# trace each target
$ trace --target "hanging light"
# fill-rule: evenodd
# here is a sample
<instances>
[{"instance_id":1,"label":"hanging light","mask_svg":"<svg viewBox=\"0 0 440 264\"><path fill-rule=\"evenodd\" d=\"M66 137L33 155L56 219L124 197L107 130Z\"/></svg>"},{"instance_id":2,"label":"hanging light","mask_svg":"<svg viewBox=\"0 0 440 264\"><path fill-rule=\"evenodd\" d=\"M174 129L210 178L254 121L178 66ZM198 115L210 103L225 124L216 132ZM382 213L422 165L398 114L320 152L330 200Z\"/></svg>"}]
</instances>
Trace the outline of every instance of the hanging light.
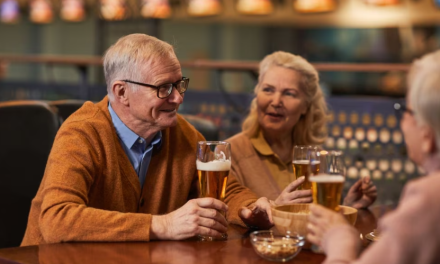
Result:
<instances>
[{"instance_id":1,"label":"hanging light","mask_svg":"<svg viewBox=\"0 0 440 264\"><path fill-rule=\"evenodd\" d=\"M363 0L365 3L373 5L387 6L388 5L395 5L400 4L400 0Z\"/></svg>"},{"instance_id":2,"label":"hanging light","mask_svg":"<svg viewBox=\"0 0 440 264\"><path fill-rule=\"evenodd\" d=\"M273 5L272 0L239 0L237 4L237 11L243 14L252 15L265 15L269 14L273 12Z\"/></svg>"},{"instance_id":3,"label":"hanging light","mask_svg":"<svg viewBox=\"0 0 440 264\"><path fill-rule=\"evenodd\" d=\"M127 16L127 7L126 0L100 0L100 10L102 18L106 20L122 20L126 18Z\"/></svg>"},{"instance_id":4,"label":"hanging light","mask_svg":"<svg viewBox=\"0 0 440 264\"><path fill-rule=\"evenodd\" d=\"M140 12L142 17L147 18L158 18L162 19L169 18L171 15L171 8L168 0L140 0L141 2L141 10Z\"/></svg>"},{"instance_id":5,"label":"hanging light","mask_svg":"<svg viewBox=\"0 0 440 264\"><path fill-rule=\"evenodd\" d=\"M188 8L187 11L190 16L202 17L203 16L209 16L218 15L221 11L222 8L219 0L189 0L188 4Z\"/></svg>"},{"instance_id":6,"label":"hanging light","mask_svg":"<svg viewBox=\"0 0 440 264\"><path fill-rule=\"evenodd\" d=\"M30 20L35 23L46 24L52 22L53 18L53 10L52 3L48 0L31 0L30 5Z\"/></svg>"},{"instance_id":7,"label":"hanging light","mask_svg":"<svg viewBox=\"0 0 440 264\"><path fill-rule=\"evenodd\" d=\"M4 23L17 23L20 17L20 13L19 10L20 8L18 3L17 0L4 0L0 2L0 21Z\"/></svg>"},{"instance_id":8,"label":"hanging light","mask_svg":"<svg viewBox=\"0 0 440 264\"><path fill-rule=\"evenodd\" d=\"M73 22L78 22L83 21L85 17L85 13L84 0L62 0L61 5L60 17L64 20L66 21Z\"/></svg>"},{"instance_id":9,"label":"hanging light","mask_svg":"<svg viewBox=\"0 0 440 264\"><path fill-rule=\"evenodd\" d=\"M312 13L327 12L335 10L336 4L335 0L295 0L293 4L294 10L301 13Z\"/></svg>"}]
</instances>

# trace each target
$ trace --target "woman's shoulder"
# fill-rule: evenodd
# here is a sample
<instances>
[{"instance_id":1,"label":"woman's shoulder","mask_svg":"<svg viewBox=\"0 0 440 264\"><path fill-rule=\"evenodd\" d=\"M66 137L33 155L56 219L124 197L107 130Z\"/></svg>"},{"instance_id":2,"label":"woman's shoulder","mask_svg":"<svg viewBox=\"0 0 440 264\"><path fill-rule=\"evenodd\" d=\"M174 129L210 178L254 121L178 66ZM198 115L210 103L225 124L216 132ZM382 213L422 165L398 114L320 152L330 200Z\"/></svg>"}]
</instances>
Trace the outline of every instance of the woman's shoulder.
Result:
<instances>
[{"instance_id":1,"label":"woman's shoulder","mask_svg":"<svg viewBox=\"0 0 440 264\"><path fill-rule=\"evenodd\" d=\"M232 144L235 143L242 143L243 141L247 142L248 140L250 143L249 137L245 134L243 132L239 132L241 133L236 134L229 138L224 141L226 141Z\"/></svg>"},{"instance_id":2,"label":"woman's shoulder","mask_svg":"<svg viewBox=\"0 0 440 264\"><path fill-rule=\"evenodd\" d=\"M251 156L256 155L256 153L252 144L249 138L245 133L241 132L225 140L231 144L232 154L237 157L243 158Z\"/></svg>"},{"instance_id":3,"label":"woman's shoulder","mask_svg":"<svg viewBox=\"0 0 440 264\"><path fill-rule=\"evenodd\" d=\"M440 194L438 191L440 187L440 172L435 172L426 176L422 176L413 180L410 181L405 188L407 192L408 191L412 191L421 190L424 192L431 190L435 192Z\"/></svg>"},{"instance_id":4,"label":"woman's shoulder","mask_svg":"<svg viewBox=\"0 0 440 264\"><path fill-rule=\"evenodd\" d=\"M405 203L409 203L416 207L425 207L430 204L434 201L438 201L440 198L440 173L435 173L429 175L420 177L409 182L408 182L404 188L403 193L401 198L401 202ZM440 215L440 207L438 207L439 213Z\"/></svg>"}]
</instances>

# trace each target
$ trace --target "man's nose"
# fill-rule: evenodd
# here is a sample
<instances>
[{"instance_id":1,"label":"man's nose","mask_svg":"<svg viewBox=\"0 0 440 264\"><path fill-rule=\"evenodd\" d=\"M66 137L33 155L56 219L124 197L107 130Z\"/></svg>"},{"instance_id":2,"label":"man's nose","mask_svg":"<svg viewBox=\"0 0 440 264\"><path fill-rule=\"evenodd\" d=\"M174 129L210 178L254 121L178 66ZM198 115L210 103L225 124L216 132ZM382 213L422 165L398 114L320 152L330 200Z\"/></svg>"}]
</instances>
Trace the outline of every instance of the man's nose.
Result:
<instances>
[{"instance_id":1,"label":"man's nose","mask_svg":"<svg viewBox=\"0 0 440 264\"><path fill-rule=\"evenodd\" d=\"M172 91L168 98L168 101L171 103L181 104L183 101L183 94L180 94L174 86L172 90Z\"/></svg>"}]
</instances>

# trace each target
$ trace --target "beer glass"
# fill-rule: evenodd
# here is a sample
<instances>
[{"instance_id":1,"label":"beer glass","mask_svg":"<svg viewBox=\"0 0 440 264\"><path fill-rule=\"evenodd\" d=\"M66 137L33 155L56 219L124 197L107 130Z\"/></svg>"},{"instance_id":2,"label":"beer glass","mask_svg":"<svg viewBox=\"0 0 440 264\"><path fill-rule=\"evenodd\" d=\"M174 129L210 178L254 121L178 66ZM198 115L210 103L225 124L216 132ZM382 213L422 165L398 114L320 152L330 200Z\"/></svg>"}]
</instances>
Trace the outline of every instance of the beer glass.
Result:
<instances>
[{"instance_id":1,"label":"beer glass","mask_svg":"<svg viewBox=\"0 0 440 264\"><path fill-rule=\"evenodd\" d=\"M316 154L315 152L320 150L319 146L315 146L295 145L293 152L293 159L292 163L294 175L295 175L295 180L302 176L305 176L305 181L297 189L308 190L312 189L312 185L309 179L310 174L319 171L319 161L315 160L311 162L309 157Z\"/></svg>"},{"instance_id":2,"label":"beer glass","mask_svg":"<svg viewBox=\"0 0 440 264\"><path fill-rule=\"evenodd\" d=\"M199 198L210 197L223 201L225 197L227 181L231 165L231 152L230 143L221 141L199 141L197 149L197 158L196 162L199 184ZM199 240L205 241L222 240L227 239L227 234L223 234L221 238L206 236L199 236ZM220 212L224 215L224 212Z\"/></svg>"},{"instance_id":3,"label":"beer glass","mask_svg":"<svg viewBox=\"0 0 440 264\"><path fill-rule=\"evenodd\" d=\"M310 164L315 164L319 166L314 171L313 169L309 179L312 184L312 188L313 202L321 205L335 211L339 211L339 204L340 204L343 187L345 180L345 168L343 162L343 156L341 151L334 151L319 150L310 152ZM323 253L323 251L318 245L312 245L312 251L316 253Z\"/></svg>"},{"instance_id":4,"label":"beer glass","mask_svg":"<svg viewBox=\"0 0 440 264\"><path fill-rule=\"evenodd\" d=\"M333 151L319 150L321 151L312 152L310 156L310 164L319 164L318 170L313 171L309 179L312 184L313 202L324 206L335 211L339 211L339 205L345 180L345 169L343 161L343 156L341 151Z\"/></svg>"}]
</instances>

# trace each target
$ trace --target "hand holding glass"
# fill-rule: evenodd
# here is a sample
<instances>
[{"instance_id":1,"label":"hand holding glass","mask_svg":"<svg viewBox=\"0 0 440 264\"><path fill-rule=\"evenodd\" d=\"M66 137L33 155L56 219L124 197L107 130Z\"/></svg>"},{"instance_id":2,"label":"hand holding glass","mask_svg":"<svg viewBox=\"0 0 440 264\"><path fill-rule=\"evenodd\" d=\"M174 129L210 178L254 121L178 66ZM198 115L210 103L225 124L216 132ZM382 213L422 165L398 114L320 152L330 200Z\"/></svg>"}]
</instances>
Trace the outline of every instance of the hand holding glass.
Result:
<instances>
[{"instance_id":1,"label":"hand holding glass","mask_svg":"<svg viewBox=\"0 0 440 264\"><path fill-rule=\"evenodd\" d=\"M211 197L223 201L225 197L227 181L231 165L231 154L230 145L228 142L218 141L199 141L197 149L197 161L196 161L199 183L199 198ZM221 238L205 236L199 236L200 240L205 241L222 240L227 239L227 234L223 234ZM222 212L223 216L224 212Z\"/></svg>"}]
</instances>

